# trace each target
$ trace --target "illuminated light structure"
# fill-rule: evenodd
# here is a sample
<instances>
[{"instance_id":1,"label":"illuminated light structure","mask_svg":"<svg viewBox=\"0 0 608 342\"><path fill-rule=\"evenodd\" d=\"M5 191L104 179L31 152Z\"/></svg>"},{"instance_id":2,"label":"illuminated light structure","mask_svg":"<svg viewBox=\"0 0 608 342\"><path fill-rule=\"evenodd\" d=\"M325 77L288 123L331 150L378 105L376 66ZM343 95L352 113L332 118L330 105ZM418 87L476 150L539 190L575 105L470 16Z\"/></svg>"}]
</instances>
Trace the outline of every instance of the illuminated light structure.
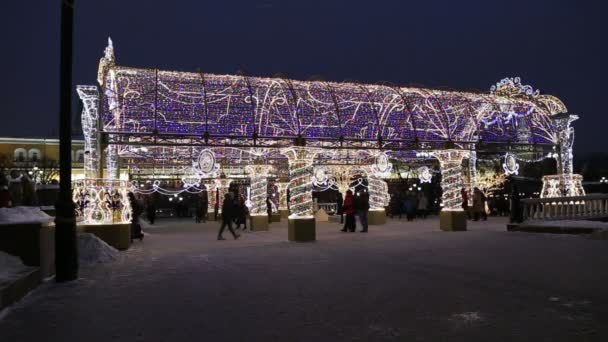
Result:
<instances>
[{"instance_id":1,"label":"illuminated light structure","mask_svg":"<svg viewBox=\"0 0 608 342\"><path fill-rule=\"evenodd\" d=\"M441 168L441 186L443 191L442 196L442 209L440 213L440 228L443 230L466 230L466 221L467 217L462 207L462 201L461 190L464 186L462 170L462 163L463 159L470 156L470 152L462 150L444 150L432 152L439 161Z\"/></svg>"},{"instance_id":2,"label":"illuminated light structure","mask_svg":"<svg viewBox=\"0 0 608 342\"><path fill-rule=\"evenodd\" d=\"M254 154L274 166L278 173L289 170L292 217L306 217L312 214L311 183L313 168L319 160L317 151L336 151L335 163L349 164L345 151L364 152L371 157L383 152L392 163L408 163L416 158L416 154L457 155L474 153L547 153L564 141L557 129L560 121L552 117L568 111L562 102L553 96L541 94L516 78L500 81L488 94L381 85L290 80L281 78L252 77L244 75L218 75L201 72L177 72L116 66L113 44L109 44L99 65L98 76L100 100L97 112L85 111L83 115L97 116L97 130L104 139L108 176L116 178L120 168L154 179L181 169L186 172L202 150L213 151L222 170L252 162L244 154ZM449 182L444 182L448 207L459 201ZM444 174L450 178L455 177L451 158L441 158L442 166L450 167ZM375 161L361 157L357 162L359 167L371 166ZM567 156L568 144L561 144L561 155ZM560 172L567 174L572 171L562 162Z\"/></svg>"},{"instance_id":3,"label":"illuminated light structure","mask_svg":"<svg viewBox=\"0 0 608 342\"><path fill-rule=\"evenodd\" d=\"M79 223L91 225L98 224L122 224L130 222L131 216L131 209L127 194L130 187L127 181L90 179L73 181L73 199L76 205L77 218L79 218Z\"/></svg>"},{"instance_id":4,"label":"illuminated light structure","mask_svg":"<svg viewBox=\"0 0 608 342\"><path fill-rule=\"evenodd\" d=\"M102 178L100 167L100 146L98 138L98 121L99 93L97 87L93 86L77 86L77 92L83 104L83 112L81 116L81 124L85 142L84 146L85 150L84 167L85 178L88 179Z\"/></svg>"},{"instance_id":5,"label":"illuminated light structure","mask_svg":"<svg viewBox=\"0 0 608 342\"><path fill-rule=\"evenodd\" d=\"M273 167L269 165L248 165L246 168L250 175L250 195L249 200L251 204L250 211L251 227L254 231L261 230L268 230L268 217L266 209L266 199L268 195L268 177Z\"/></svg>"}]
</instances>

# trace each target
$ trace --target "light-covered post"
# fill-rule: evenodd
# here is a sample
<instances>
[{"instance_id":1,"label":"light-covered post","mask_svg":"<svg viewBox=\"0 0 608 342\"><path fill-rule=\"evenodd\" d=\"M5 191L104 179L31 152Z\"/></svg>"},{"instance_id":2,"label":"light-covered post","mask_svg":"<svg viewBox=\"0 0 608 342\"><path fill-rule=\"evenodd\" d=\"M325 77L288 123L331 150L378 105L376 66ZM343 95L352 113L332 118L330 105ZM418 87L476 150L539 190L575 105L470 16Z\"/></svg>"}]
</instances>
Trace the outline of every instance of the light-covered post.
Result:
<instances>
[{"instance_id":1,"label":"light-covered post","mask_svg":"<svg viewBox=\"0 0 608 342\"><path fill-rule=\"evenodd\" d=\"M580 118L576 115L565 113L561 113L552 117L555 123L557 135L558 151L558 161L557 165L558 171L560 196L564 197L575 196L584 196L585 194L582 185L582 177L578 175L573 175L573 155L572 151L575 132L573 127L570 124Z\"/></svg>"},{"instance_id":2,"label":"light-covered post","mask_svg":"<svg viewBox=\"0 0 608 342\"><path fill-rule=\"evenodd\" d=\"M282 219L283 218L287 218L289 215L289 211L287 203L287 191L289 184L289 182L278 182L277 185L279 189L279 213Z\"/></svg>"},{"instance_id":3,"label":"light-covered post","mask_svg":"<svg viewBox=\"0 0 608 342\"><path fill-rule=\"evenodd\" d=\"M466 230L467 221L466 220L466 214L462 208L462 203L461 190L464 186L462 171L462 163L463 159L469 156L469 151L458 150L454 149L435 151L431 154L439 160L442 178L441 182L442 192L442 209L440 215L440 228L443 230Z\"/></svg>"},{"instance_id":4,"label":"light-covered post","mask_svg":"<svg viewBox=\"0 0 608 342\"><path fill-rule=\"evenodd\" d=\"M250 174L250 201L251 205L250 212L250 221L251 229L255 231L268 230L269 228L269 218L266 209L266 199L268 195L267 189L268 185L267 177L272 169L272 166L268 165L249 165L244 169Z\"/></svg>"},{"instance_id":5,"label":"light-covered post","mask_svg":"<svg viewBox=\"0 0 608 342\"><path fill-rule=\"evenodd\" d=\"M102 176L98 174L99 166L100 154L98 136L98 125L99 93L96 86L89 86L79 85L77 88L77 92L83 104L83 108L81 116L81 122L85 145L84 166L85 179L92 179L101 178Z\"/></svg>"},{"instance_id":6,"label":"light-covered post","mask_svg":"<svg viewBox=\"0 0 608 342\"><path fill-rule=\"evenodd\" d=\"M281 150L281 154L285 155L288 159L290 182L290 215L288 219L288 226L289 228L288 237L290 241L314 241L316 238L316 231L315 220L313 214L312 187L313 167L313 162L315 157L319 151L314 148L308 148L301 146L294 146Z\"/></svg>"}]
</instances>

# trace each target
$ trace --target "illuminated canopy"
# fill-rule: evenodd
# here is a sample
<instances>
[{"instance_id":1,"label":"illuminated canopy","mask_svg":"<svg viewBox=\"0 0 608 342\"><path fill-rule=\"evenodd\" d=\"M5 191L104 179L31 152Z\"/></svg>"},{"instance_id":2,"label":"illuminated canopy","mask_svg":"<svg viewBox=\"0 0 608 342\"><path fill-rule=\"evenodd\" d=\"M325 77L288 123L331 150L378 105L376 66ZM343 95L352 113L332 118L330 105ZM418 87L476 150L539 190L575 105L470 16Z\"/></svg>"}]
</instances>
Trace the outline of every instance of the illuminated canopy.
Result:
<instances>
[{"instance_id":1,"label":"illuminated canopy","mask_svg":"<svg viewBox=\"0 0 608 342\"><path fill-rule=\"evenodd\" d=\"M562 103L552 96L533 94L511 94L504 92L513 85L504 85L493 94L486 94L379 85L309 81L185 72L177 72L121 67L111 63L103 67L101 116L104 131L113 134L115 143L150 142L151 136L157 136L156 143L178 144L206 142L211 145L225 144L228 138L230 144L242 146L266 146L283 147L293 145L296 138L303 138L309 146L373 147L394 150L411 150L423 144L427 148L441 148L447 145L468 149L471 143L506 143L528 145L554 145L557 141L557 135L551 115L566 111Z\"/></svg>"}]
</instances>

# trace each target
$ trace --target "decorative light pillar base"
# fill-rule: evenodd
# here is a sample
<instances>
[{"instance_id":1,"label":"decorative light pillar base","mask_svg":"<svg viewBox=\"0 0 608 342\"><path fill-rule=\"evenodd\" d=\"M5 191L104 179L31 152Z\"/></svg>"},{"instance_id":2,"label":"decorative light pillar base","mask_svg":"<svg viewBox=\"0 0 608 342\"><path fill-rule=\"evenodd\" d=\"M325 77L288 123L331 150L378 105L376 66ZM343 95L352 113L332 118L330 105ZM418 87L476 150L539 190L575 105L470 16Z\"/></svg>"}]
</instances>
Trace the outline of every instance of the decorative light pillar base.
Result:
<instances>
[{"instance_id":1,"label":"decorative light pillar base","mask_svg":"<svg viewBox=\"0 0 608 342\"><path fill-rule=\"evenodd\" d=\"M387 220L387 217L384 209L373 209L368 211L368 225L382 225L386 224Z\"/></svg>"},{"instance_id":2,"label":"decorative light pillar base","mask_svg":"<svg viewBox=\"0 0 608 342\"><path fill-rule=\"evenodd\" d=\"M287 209L279 209L279 213L281 218L288 218L289 214L289 210Z\"/></svg>"},{"instance_id":3,"label":"decorative light pillar base","mask_svg":"<svg viewBox=\"0 0 608 342\"><path fill-rule=\"evenodd\" d=\"M280 222L281 220L281 215L278 213L273 213L271 216L270 222L272 223L273 222Z\"/></svg>"},{"instance_id":4,"label":"decorative light pillar base","mask_svg":"<svg viewBox=\"0 0 608 342\"><path fill-rule=\"evenodd\" d=\"M269 230L269 226L268 217L267 215L251 215L250 218L250 226L252 231L267 231Z\"/></svg>"},{"instance_id":5,"label":"decorative light pillar base","mask_svg":"<svg viewBox=\"0 0 608 342\"><path fill-rule=\"evenodd\" d=\"M288 218L288 240L291 241L301 242L316 241L316 225L314 217L306 217L302 218Z\"/></svg>"},{"instance_id":6,"label":"decorative light pillar base","mask_svg":"<svg viewBox=\"0 0 608 342\"><path fill-rule=\"evenodd\" d=\"M444 231L467 231L467 214L462 210L445 210L440 212L440 229Z\"/></svg>"},{"instance_id":7,"label":"decorative light pillar base","mask_svg":"<svg viewBox=\"0 0 608 342\"><path fill-rule=\"evenodd\" d=\"M129 248L131 239L131 223L122 223L120 224L82 224L77 226L77 232L91 233L111 246L119 250L126 250Z\"/></svg>"}]
</instances>

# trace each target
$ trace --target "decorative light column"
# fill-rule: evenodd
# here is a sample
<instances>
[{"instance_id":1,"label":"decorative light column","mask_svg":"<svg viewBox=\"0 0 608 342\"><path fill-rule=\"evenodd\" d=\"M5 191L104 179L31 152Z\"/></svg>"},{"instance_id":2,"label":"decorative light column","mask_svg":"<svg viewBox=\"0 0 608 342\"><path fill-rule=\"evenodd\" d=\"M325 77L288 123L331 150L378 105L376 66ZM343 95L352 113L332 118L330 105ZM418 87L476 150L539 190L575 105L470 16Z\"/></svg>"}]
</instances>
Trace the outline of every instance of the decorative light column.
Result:
<instances>
[{"instance_id":1,"label":"decorative light column","mask_svg":"<svg viewBox=\"0 0 608 342\"><path fill-rule=\"evenodd\" d=\"M99 148L98 129L99 92L96 86L87 86L79 85L77 88L77 92L83 104L83 110L81 116L81 122L85 145L84 164L85 179L92 179L101 178L101 175L98 175L100 154Z\"/></svg>"},{"instance_id":2,"label":"decorative light column","mask_svg":"<svg viewBox=\"0 0 608 342\"><path fill-rule=\"evenodd\" d=\"M466 230L466 214L461 206L462 202L462 198L460 192L464 185L462 170L462 163L463 159L469 156L471 152L462 150L450 149L448 150L435 151L431 154L438 159L440 164L442 178L441 182L442 192L442 209L440 215L440 228L443 230Z\"/></svg>"},{"instance_id":3,"label":"decorative light column","mask_svg":"<svg viewBox=\"0 0 608 342\"><path fill-rule=\"evenodd\" d=\"M267 177L272 169L272 166L268 165L249 165L244 168L250 174L250 200L251 204L250 213L250 221L251 229L255 231L268 230L270 225L268 223L269 219L266 209L266 199L268 195L267 189L268 185Z\"/></svg>"},{"instance_id":4,"label":"decorative light column","mask_svg":"<svg viewBox=\"0 0 608 342\"><path fill-rule=\"evenodd\" d=\"M288 159L290 180L290 206L291 214L289 217L289 226L288 237L290 241L314 241L316 238L316 231L315 220L313 214L312 190L313 162L315 157L319 151L313 148L306 148L302 146L294 146L281 150L281 154L285 155Z\"/></svg>"},{"instance_id":5,"label":"decorative light column","mask_svg":"<svg viewBox=\"0 0 608 342\"><path fill-rule=\"evenodd\" d=\"M380 177L389 177L392 171L392 165L389 161L388 156L383 152L376 154L374 165L362 168L366 174L368 189L370 210L368 216L368 224L373 225L381 225L386 223L386 217L385 206L389 205L390 198L388 191L388 184Z\"/></svg>"},{"instance_id":6,"label":"decorative light column","mask_svg":"<svg viewBox=\"0 0 608 342\"><path fill-rule=\"evenodd\" d=\"M281 216L281 218L286 218L289 216L289 212L287 204L287 191L289 184L289 182L278 182L277 185L279 189L279 212Z\"/></svg>"},{"instance_id":7,"label":"decorative light column","mask_svg":"<svg viewBox=\"0 0 608 342\"><path fill-rule=\"evenodd\" d=\"M543 177L543 190L540 197L555 197L555 195L564 197L573 196L581 196L586 195L582 186L582 176L573 174L573 157L572 150L575 133L574 129L570 124L580 118L576 115L566 113L562 113L552 116L555 123L557 135L557 142L559 147L557 165L558 169L558 173L557 177L551 175ZM544 191L553 187L547 184L556 179L554 178L559 178L559 191Z\"/></svg>"}]
</instances>

